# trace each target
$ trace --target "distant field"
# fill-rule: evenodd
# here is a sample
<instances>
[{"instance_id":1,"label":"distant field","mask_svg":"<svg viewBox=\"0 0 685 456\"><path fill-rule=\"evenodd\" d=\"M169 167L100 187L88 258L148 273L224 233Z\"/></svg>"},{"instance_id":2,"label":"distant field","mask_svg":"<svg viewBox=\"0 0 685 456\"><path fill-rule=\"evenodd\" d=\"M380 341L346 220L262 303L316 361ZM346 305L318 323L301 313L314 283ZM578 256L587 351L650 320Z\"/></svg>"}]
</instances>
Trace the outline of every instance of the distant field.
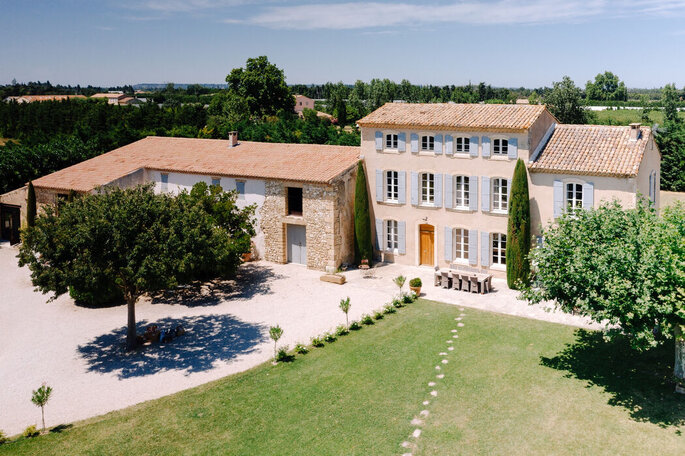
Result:
<instances>
[{"instance_id":1,"label":"distant field","mask_svg":"<svg viewBox=\"0 0 685 456\"><path fill-rule=\"evenodd\" d=\"M634 110L621 109L617 110L596 111L592 113L596 116L596 120L593 123L605 125L627 125L634 122L639 122L644 124L648 123L641 120L642 112L641 110ZM664 120L663 112L659 111L652 111L649 115L650 121L648 124L650 126L655 123L659 124L663 124ZM680 112L679 115L685 120L685 112Z\"/></svg>"}]
</instances>

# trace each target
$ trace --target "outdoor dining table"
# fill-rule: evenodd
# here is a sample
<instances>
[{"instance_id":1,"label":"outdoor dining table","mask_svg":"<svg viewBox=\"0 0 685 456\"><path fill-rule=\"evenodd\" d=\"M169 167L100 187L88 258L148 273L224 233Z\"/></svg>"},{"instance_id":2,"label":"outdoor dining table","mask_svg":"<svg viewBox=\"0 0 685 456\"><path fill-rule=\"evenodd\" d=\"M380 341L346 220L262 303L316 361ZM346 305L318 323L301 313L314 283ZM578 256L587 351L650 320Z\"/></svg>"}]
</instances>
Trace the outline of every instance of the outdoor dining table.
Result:
<instances>
[{"instance_id":1,"label":"outdoor dining table","mask_svg":"<svg viewBox=\"0 0 685 456\"><path fill-rule=\"evenodd\" d=\"M478 292L483 295L486 291L489 292L490 290L486 290L488 281L493 276L490 274L469 272L457 270L449 268L442 268L435 271L435 285L445 288L456 288L450 282L453 282L459 276L467 276L472 278L476 278L478 285ZM449 277L449 282L447 280Z\"/></svg>"}]
</instances>

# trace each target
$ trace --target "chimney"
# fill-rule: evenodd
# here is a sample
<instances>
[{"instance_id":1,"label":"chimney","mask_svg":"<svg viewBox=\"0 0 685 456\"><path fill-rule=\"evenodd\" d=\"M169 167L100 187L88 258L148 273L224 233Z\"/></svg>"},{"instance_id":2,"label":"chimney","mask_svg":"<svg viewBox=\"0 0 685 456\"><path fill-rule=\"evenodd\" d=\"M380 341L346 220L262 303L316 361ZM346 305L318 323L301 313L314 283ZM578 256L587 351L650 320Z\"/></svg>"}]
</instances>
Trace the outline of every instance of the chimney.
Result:
<instances>
[{"instance_id":1,"label":"chimney","mask_svg":"<svg viewBox=\"0 0 685 456\"><path fill-rule=\"evenodd\" d=\"M640 139L641 133L641 123L631 123L630 126L630 131L629 140L632 141L636 141Z\"/></svg>"},{"instance_id":2,"label":"chimney","mask_svg":"<svg viewBox=\"0 0 685 456\"><path fill-rule=\"evenodd\" d=\"M229 147L234 147L238 145L238 132L236 131L232 131L228 133Z\"/></svg>"}]
</instances>

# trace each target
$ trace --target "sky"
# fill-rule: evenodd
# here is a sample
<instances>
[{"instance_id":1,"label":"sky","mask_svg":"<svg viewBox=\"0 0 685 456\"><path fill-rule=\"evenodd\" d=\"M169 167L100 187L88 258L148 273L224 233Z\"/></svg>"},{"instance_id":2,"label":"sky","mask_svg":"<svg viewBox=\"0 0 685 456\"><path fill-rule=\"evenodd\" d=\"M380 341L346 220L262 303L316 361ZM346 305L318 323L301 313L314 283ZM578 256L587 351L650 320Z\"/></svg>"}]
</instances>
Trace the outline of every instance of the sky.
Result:
<instances>
[{"instance_id":1,"label":"sky","mask_svg":"<svg viewBox=\"0 0 685 456\"><path fill-rule=\"evenodd\" d=\"M484 82L500 87L531 87L550 86L567 74L580 86L600 72L613 71L630 87L651 88L674 82L678 88L685 86L685 0L487 0L405 0L401 1L245 0L0 0L0 84L41 80L53 83L107 86L141 83L222 83L232 68L244 66L247 58L263 55L285 71L288 84L368 81L373 78L407 79L416 84L455 85Z\"/></svg>"}]
</instances>

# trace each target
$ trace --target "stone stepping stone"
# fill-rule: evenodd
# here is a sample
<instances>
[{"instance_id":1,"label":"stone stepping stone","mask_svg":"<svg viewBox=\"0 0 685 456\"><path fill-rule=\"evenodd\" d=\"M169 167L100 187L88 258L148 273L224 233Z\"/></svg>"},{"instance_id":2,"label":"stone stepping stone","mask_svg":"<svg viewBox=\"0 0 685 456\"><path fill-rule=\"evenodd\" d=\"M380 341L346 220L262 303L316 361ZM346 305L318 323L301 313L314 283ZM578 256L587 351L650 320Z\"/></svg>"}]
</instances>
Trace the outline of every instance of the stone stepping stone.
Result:
<instances>
[{"instance_id":1,"label":"stone stepping stone","mask_svg":"<svg viewBox=\"0 0 685 456\"><path fill-rule=\"evenodd\" d=\"M439 356L446 356L449 354L445 352L441 352L440 351Z\"/></svg>"},{"instance_id":2,"label":"stone stepping stone","mask_svg":"<svg viewBox=\"0 0 685 456\"><path fill-rule=\"evenodd\" d=\"M456 329L452 329L451 331L452 333L456 333L459 331Z\"/></svg>"},{"instance_id":3,"label":"stone stepping stone","mask_svg":"<svg viewBox=\"0 0 685 456\"><path fill-rule=\"evenodd\" d=\"M416 439L420 437L421 433L421 429L415 429L412 434L412 437Z\"/></svg>"},{"instance_id":4,"label":"stone stepping stone","mask_svg":"<svg viewBox=\"0 0 685 456\"><path fill-rule=\"evenodd\" d=\"M412 456L412 453L403 453L402 456Z\"/></svg>"},{"instance_id":5,"label":"stone stepping stone","mask_svg":"<svg viewBox=\"0 0 685 456\"><path fill-rule=\"evenodd\" d=\"M428 400L426 400L421 404L425 405L429 405L430 403L430 401Z\"/></svg>"},{"instance_id":6,"label":"stone stepping stone","mask_svg":"<svg viewBox=\"0 0 685 456\"><path fill-rule=\"evenodd\" d=\"M413 420L412 418L411 424L415 426L420 426L424 424L424 421L418 418L414 418Z\"/></svg>"},{"instance_id":7,"label":"stone stepping stone","mask_svg":"<svg viewBox=\"0 0 685 456\"><path fill-rule=\"evenodd\" d=\"M401 443L401 446L405 448L409 448L413 445L410 442L406 441L405 441ZM412 454L410 453L404 453L407 454Z\"/></svg>"},{"instance_id":8,"label":"stone stepping stone","mask_svg":"<svg viewBox=\"0 0 685 456\"><path fill-rule=\"evenodd\" d=\"M435 390L434 390L430 392L430 395L434 397L438 396L437 395L437 391Z\"/></svg>"},{"instance_id":9,"label":"stone stepping stone","mask_svg":"<svg viewBox=\"0 0 685 456\"><path fill-rule=\"evenodd\" d=\"M447 340L446 342L447 344L451 344L454 342L451 340Z\"/></svg>"},{"instance_id":10,"label":"stone stepping stone","mask_svg":"<svg viewBox=\"0 0 685 456\"><path fill-rule=\"evenodd\" d=\"M454 336L453 334L453 338L455 339L459 337L459 336L455 334Z\"/></svg>"},{"instance_id":11,"label":"stone stepping stone","mask_svg":"<svg viewBox=\"0 0 685 456\"><path fill-rule=\"evenodd\" d=\"M463 327L464 325L465 324L460 322L456 325L459 327Z\"/></svg>"},{"instance_id":12,"label":"stone stepping stone","mask_svg":"<svg viewBox=\"0 0 685 456\"><path fill-rule=\"evenodd\" d=\"M463 312L465 310L462 306L461 308L458 309Z\"/></svg>"},{"instance_id":13,"label":"stone stepping stone","mask_svg":"<svg viewBox=\"0 0 685 456\"><path fill-rule=\"evenodd\" d=\"M443 359L441 362L443 363L441 364L447 364L448 362L448 360L447 359Z\"/></svg>"},{"instance_id":14,"label":"stone stepping stone","mask_svg":"<svg viewBox=\"0 0 685 456\"><path fill-rule=\"evenodd\" d=\"M437 377L435 378L442 379L443 379L445 375L443 374L439 374L435 376Z\"/></svg>"},{"instance_id":15,"label":"stone stepping stone","mask_svg":"<svg viewBox=\"0 0 685 456\"><path fill-rule=\"evenodd\" d=\"M429 416L429 413L431 413L427 410L422 410L420 413L420 415L425 417Z\"/></svg>"},{"instance_id":16,"label":"stone stepping stone","mask_svg":"<svg viewBox=\"0 0 685 456\"><path fill-rule=\"evenodd\" d=\"M436 385L436 383L431 381L431 382L428 383L428 386L432 387Z\"/></svg>"},{"instance_id":17,"label":"stone stepping stone","mask_svg":"<svg viewBox=\"0 0 685 456\"><path fill-rule=\"evenodd\" d=\"M452 346L448 347L449 352L450 351L452 351L455 349L453 348L455 347Z\"/></svg>"},{"instance_id":18,"label":"stone stepping stone","mask_svg":"<svg viewBox=\"0 0 685 456\"><path fill-rule=\"evenodd\" d=\"M460 321L463 319L460 317L455 318L456 321Z\"/></svg>"},{"instance_id":19,"label":"stone stepping stone","mask_svg":"<svg viewBox=\"0 0 685 456\"><path fill-rule=\"evenodd\" d=\"M462 317L466 316L466 314L462 313L459 315Z\"/></svg>"},{"instance_id":20,"label":"stone stepping stone","mask_svg":"<svg viewBox=\"0 0 685 456\"><path fill-rule=\"evenodd\" d=\"M441 370L441 366L438 365L434 368L437 370Z\"/></svg>"}]
</instances>

